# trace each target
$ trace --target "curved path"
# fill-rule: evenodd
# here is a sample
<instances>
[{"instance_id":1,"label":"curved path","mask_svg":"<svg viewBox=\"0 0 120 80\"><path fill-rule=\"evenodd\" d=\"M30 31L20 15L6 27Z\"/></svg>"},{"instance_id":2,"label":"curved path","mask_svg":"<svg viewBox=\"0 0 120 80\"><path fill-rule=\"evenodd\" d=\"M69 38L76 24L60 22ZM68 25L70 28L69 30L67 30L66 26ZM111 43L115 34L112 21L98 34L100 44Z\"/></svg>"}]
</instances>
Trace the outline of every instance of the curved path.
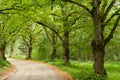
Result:
<instances>
[{"instance_id":1,"label":"curved path","mask_svg":"<svg viewBox=\"0 0 120 80\"><path fill-rule=\"evenodd\" d=\"M60 76L56 71L42 64L38 64L33 62L20 60L10 59L9 60L12 64L16 66L16 70L6 79L4 80L63 80Z\"/></svg>"}]
</instances>

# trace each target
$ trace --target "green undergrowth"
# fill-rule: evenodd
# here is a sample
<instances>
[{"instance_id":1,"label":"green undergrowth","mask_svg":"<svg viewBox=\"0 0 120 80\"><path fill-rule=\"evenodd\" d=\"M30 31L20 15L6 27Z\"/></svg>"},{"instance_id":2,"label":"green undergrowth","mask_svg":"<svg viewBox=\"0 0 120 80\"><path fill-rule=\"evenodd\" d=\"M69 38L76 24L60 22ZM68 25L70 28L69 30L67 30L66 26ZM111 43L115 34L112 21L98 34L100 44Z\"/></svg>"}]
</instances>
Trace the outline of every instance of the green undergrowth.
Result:
<instances>
[{"instance_id":1,"label":"green undergrowth","mask_svg":"<svg viewBox=\"0 0 120 80\"><path fill-rule=\"evenodd\" d=\"M0 59L0 74L1 74L6 71L7 67L11 67L9 66L11 65L8 61Z\"/></svg>"},{"instance_id":2,"label":"green undergrowth","mask_svg":"<svg viewBox=\"0 0 120 80\"><path fill-rule=\"evenodd\" d=\"M13 56L10 58L22 59L26 59L26 56L24 55L19 55L17 54Z\"/></svg>"},{"instance_id":3,"label":"green undergrowth","mask_svg":"<svg viewBox=\"0 0 120 80\"><path fill-rule=\"evenodd\" d=\"M84 62L82 61L71 61L71 64L67 65L63 65L63 62L60 60L48 61L50 60L47 60L43 61L49 64L51 64L57 66L62 70L67 72L71 74L75 80L120 80L120 63L118 62L106 62L105 65L107 71L108 77L107 75L107 79L104 77L98 76L100 75L95 75L94 73L93 66L93 62L91 61Z\"/></svg>"}]
</instances>

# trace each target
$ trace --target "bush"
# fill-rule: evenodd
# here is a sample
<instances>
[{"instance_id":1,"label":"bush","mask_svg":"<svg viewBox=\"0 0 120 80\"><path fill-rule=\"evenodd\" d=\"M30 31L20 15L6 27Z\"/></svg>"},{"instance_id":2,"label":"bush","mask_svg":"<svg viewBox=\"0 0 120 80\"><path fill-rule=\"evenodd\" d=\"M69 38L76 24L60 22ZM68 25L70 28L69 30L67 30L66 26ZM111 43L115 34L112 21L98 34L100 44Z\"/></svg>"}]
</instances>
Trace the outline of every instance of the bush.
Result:
<instances>
[{"instance_id":1,"label":"bush","mask_svg":"<svg viewBox=\"0 0 120 80\"><path fill-rule=\"evenodd\" d=\"M10 64L8 61L0 59L0 67L9 66Z\"/></svg>"},{"instance_id":2,"label":"bush","mask_svg":"<svg viewBox=\"0 0 120 80\"><path fill-rule=\"evenodd\" d=\"M104 76L102 76L95 74L97 75L92 75L87 77L85 80L106 80L108 79Z\"/></svg>"}]
</instances>

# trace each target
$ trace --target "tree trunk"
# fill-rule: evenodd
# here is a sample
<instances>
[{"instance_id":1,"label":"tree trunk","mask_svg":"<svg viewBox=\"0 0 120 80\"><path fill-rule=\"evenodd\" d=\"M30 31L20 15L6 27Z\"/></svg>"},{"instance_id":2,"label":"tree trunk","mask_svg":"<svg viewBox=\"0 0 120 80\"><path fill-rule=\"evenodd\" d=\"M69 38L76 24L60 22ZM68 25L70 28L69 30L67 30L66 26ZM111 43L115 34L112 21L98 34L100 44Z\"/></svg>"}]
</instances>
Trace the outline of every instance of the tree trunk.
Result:
<instances>
[{"instance_id":1,"label":"tree trunk","mask_svg":"<svg viewBox=\"0 0 120 80\"><path fill-rule=\"evenodd\" d=\"M64 64L69 64L70 63L69 60L70 59L69 54L69 31L67 32L68 31L64 32L64 38L63 43L64 55L63 53L64 57Z\"/></svg>"},{"instance_id":2,"label":"tree trunk","mask_svg":"<svg viewBox=\"0 0 120 80\"><path fill-rule=\"evenodd\" d=\"M13 53L13 46L11 46L11 50L9 58L10 57L12 57Z\"/></svg>"},{"instance_id":3,"label":"tree trunk","mask_svg":"<svg viewBox=\"0 0 120 80\"><path fill-rule=\"evenodd\" d=\"M56 50L57 52L56 48L53 48L51 56L51 60L54 60L56 57Z\"/></svg>"},{"instance_id":4,"label":"tree trunk","mask_svg":"<svg viewBox=\"0 0 120 80\"><path fill-rule=\"evenodd\" d=\"M3 45L1 47L1 55L4 60L6 60L5 52L6 48L6 41L4 41Z\"/></svg>"},{"instance_id":5,"label":"tree trunk","mask_svg":"<svg viewBox=\"0 0 120 80\"><path fill-rule=\"evenodd\" d=\"M94 72L97 74L104 75L102 76L107 75L106 71L104 67L104 60L105 48L104 44L99 43L101 44L95 44L98 43L93 40L92 43L92 49L94 61L93 67L94 65Z\"/></svg>"},{"instance_id":6,"label":"tree trunk","mask_svg":"<svg viewBox=\"0 0 120 80\"><path fill-rule=\"evenodd\" d=\"M26 59L32 59L32 47L29 47L29 48L28 58Z\"/></svg>"},{"instance_id":7,"label":"tree trunk","mask_svg":"<svg viewBox=\"0 0 120 80\"><path fill-rule=\"evenodd\" d=\"M29 41L28 52L28 58L26 59L32 59L32 44L33 40L32 35L31 33L29 37Z\"/></svg>"},{"instance_id":8,"label":"tree trunk","mask_svg":"<svg viewBox=\"0 0 120 80\"><path fill-rule=\"evenodd\" d=\"M14 49L15 40L13 40L11 44L11 50L9 58L10 57L14 56L13 55L14 50L13 47Z\"/></svg>"},{"instance_id":9,"label":"tree trunk","mask_svg":"<svg viewBox=\"0 0 120 80\"><path fill-rule=\"evenodd\" d=\"M104 25L102 23L103 21L101 19L101 13L99 9L100 5L100 0L93 0L93 1L92 5L93 3L92 16L94 24L94 40L92 42L92 49L94 61L93 67L94 65L94 72L101 75L107 75L106 72L105 68L104 67L104 59L105 49L104 38L103 33L104 29Z\"/></svg>"},{"instance_id":10,"label":"tree trunk","mask_svg":"<svg viewBox=\"0 0 120 80\"><path fill-rule=\"evenodd\" d=\"M56 58L56 54L57 50L55 44L56 46L57 41L57 37L55 33L53 31L52 33L52 42L51 42L53 49L52 48L51 60L55 59Z\"/></svg>"}]
</instances>

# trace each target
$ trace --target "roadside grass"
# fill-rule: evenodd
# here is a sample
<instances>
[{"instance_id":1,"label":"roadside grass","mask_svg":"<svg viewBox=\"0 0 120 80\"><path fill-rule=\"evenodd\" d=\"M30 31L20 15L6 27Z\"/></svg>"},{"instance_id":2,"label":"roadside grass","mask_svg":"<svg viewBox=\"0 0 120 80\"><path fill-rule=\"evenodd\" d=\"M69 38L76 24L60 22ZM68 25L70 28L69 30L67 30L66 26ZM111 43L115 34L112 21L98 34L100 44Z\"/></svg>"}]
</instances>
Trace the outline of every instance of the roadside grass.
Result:
<instances>
[{"instance_id":1,"label":"roadside grass","mask_svg":"<svg viewBox=\"0 0 120 80\"><path fill-rule=\"evenodd\" d=\"M71 60L70 62L72 63L68 65L63 65L63 61L60 59L56 59L52 61L45 59L47 60L36 60L36 59L34 60L38 62L39 61L40 61L53 65L54 65L58 67L62 70L67 72L71 74L75 80L120 80L120 63L119 61L117 62L112 61L114 62L107 62L106 61L105 66L107 73L108 77L107 75L107 79L104 79L104 78L97 75L94 75L93 64L93 62L91 61L85 61L87 62L83 61L75 61ZM21 59L25 59L25 57L17 56L17 58Z\"/></svg>"},{"instance_id":2,"label":"roadside grass","mask_svg":"<svg viewBox=\"0 0 120 80\"><path fill-rule=\"evenodd\" d=\"M108 80L120 80L120 62L106 62L105 66L108 74Z\"/></svg>"},{"instance_id":3,"label":"roadside grass","mask_svg":"<svg viewBox=\"0 0 120 80\"><path fill-rule=\"evenodd\" d=\"M21 55L17 54L13 56L10 58L22 59L26 59L26 56L25 55Z\"/></svg>"},{"instance_id":4,"label":"roadside grass","mask_svg":"<svg viewBox=\"0 0 120 80\"><path fill-rule=\"evenodd\" d=\"M5 60L1 60L0 58L0 75L5 72L8 67L10 67L11 64L7 61Z\"/></svg>"},{"instance_id":5,"label":"roadside grass","mask_svg":"<svg viewBox=\"0 0 120 80\"><path fill-rule=\"evenodd\" d=\"M80 61L82 62L78 61L71 61L71 64L65 66L65 64L64 66L62 60L59 60L57 59L53 61L46 60L43 62L48 62L46 63L51 64L57 66L62 70L67 72L71 74L75 80L116 80L120 80L120 63L118 62L107 62L105 63L105 67L107 71L108 77L107 75L107 79L103 78L105 77L101 77L98 75L94 75L93 64L93 62L91 61L84 62Z\"/></svg>"}]
</instances>

